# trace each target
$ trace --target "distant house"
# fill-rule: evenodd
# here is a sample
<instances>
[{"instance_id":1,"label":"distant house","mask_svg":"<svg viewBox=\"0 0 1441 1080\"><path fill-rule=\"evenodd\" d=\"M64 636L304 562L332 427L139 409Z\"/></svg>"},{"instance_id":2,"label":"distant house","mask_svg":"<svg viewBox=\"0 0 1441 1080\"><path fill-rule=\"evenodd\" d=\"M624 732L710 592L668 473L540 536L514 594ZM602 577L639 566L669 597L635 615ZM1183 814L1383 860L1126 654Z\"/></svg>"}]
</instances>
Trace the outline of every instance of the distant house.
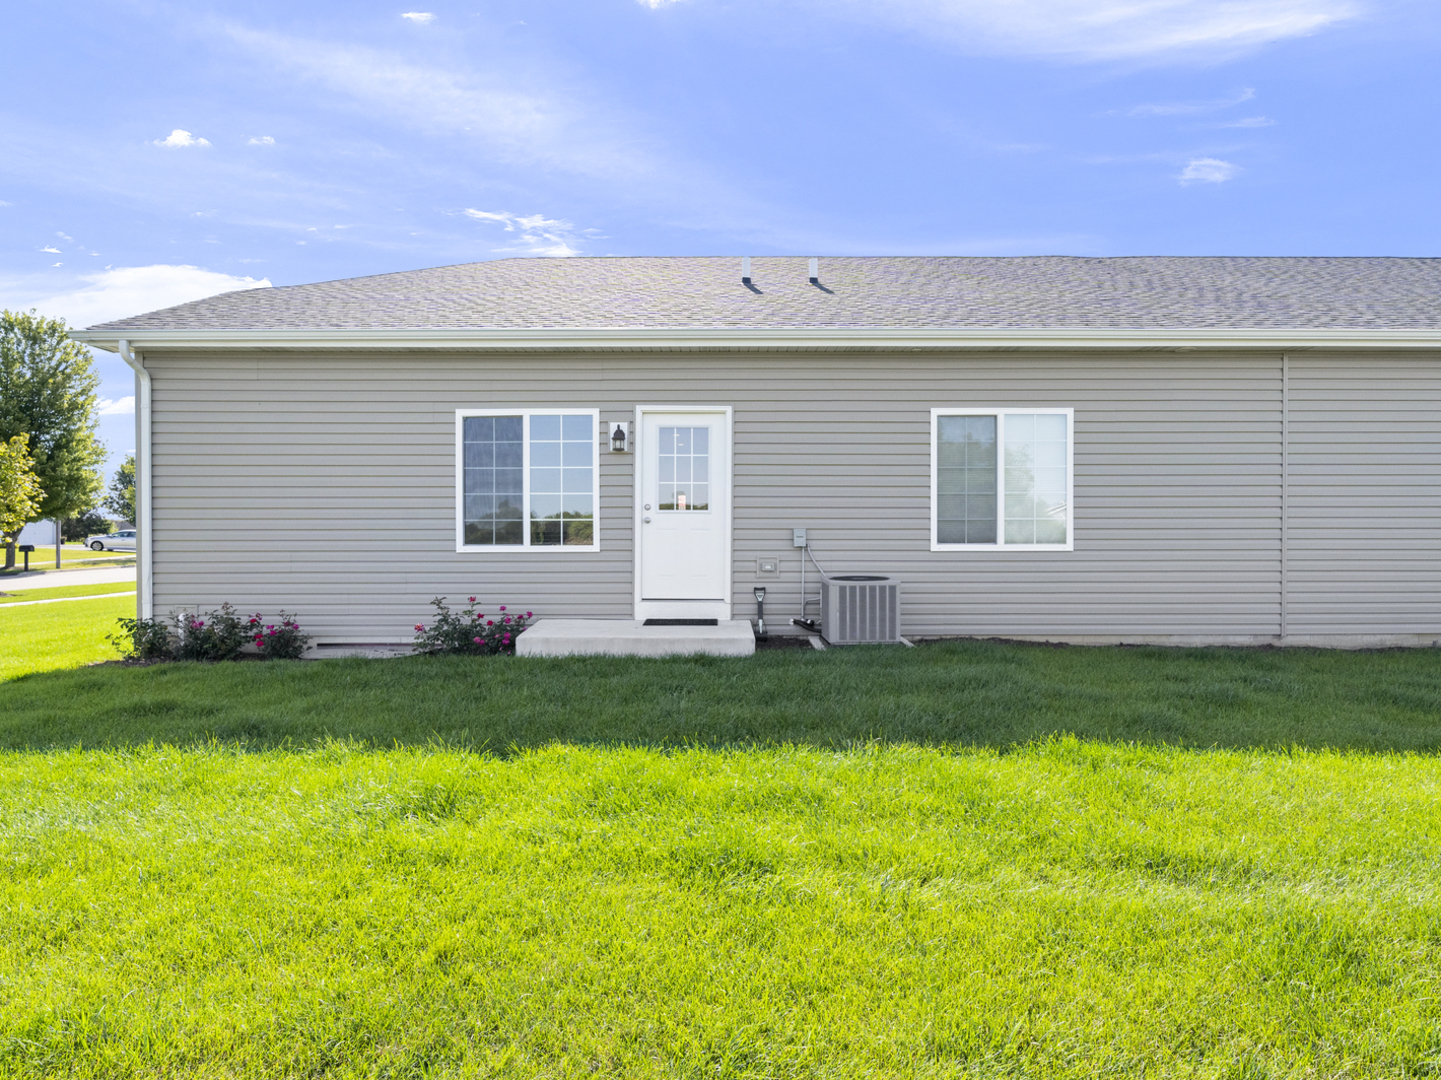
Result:
<instances>
[{"instance_id":1,"label":"distant house","mask_svg":"<svg viewBox=\"0 0 1441 1080\"><path fill-rule=\"evenodd\" d=\"M40 520L25 525L16 541L18 545L53 546L56 541L55 535L56 529L55 523L50 520Z\"/></svg>"},{"instance_id":2,"label":"distant house","mask_svg":"<svg viewBox=\"0 0 1441 1080\"><path fill-rule=\"evenodd\" d=\"M55 523L50 520L40 520L26 525L17 539L17 545L53 546L55 542ZM111 518L108 531L117 531L127 528L134 528L133 523Z\"/></svg>"},{"instance_id":3,"label":"distant house","mask_svg":"<svg viewBox=\"0 0 1441 1080\"><path fill-rule=\"evenodd\" d=\"M231 601L243 610L296 610L323 642L407 641L435 595L512 604L543 616L749 619L761 584L773 630L802 614L800 529L806 529L808 589L815 594L816 569L897 577L902 632L1091 642L1433 644L1441 631L1441 260L1361 258L825 258L752 259L693 257L501 261L228 294L74 333L77 340L126 354L139 369L143 612Z\"/></svg>"}]
</instances>

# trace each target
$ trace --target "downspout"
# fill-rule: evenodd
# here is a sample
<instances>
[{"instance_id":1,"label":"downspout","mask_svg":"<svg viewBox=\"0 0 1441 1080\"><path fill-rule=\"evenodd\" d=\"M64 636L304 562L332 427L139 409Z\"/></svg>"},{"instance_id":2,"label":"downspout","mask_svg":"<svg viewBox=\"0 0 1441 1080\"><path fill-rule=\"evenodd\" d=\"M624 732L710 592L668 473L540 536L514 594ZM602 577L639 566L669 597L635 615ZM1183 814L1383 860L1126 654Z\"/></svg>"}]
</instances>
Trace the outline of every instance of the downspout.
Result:
<instances>
[{"instance_id":1,"label":"downspout","mask_svg":"<svg viewBox=\"0 0 1441 1080\"><path fill-rule=\"evenodd\" d=\"M1279 643L1284 645L1289 635L1289 509L1289 474L1290 458L1289 454L1290 418L1289 353L1283 352L1281 357L1281 447L1280 550L1280 610Z\"/></svg>"},{"instance_id":2,"label":"downspout","mask_svg":"<svg viewBox=\"0 0 1441 1080\"><path fill-rule=\"evenodd\" d=\"M146 620L153 617L153 568L151 436L151 377L144 365L142 356L132 351L128 340L121 339L118 343L119 356L137 373L137 446L136 493L138 576L139 617Z\"/></svg>"}]
</instances>

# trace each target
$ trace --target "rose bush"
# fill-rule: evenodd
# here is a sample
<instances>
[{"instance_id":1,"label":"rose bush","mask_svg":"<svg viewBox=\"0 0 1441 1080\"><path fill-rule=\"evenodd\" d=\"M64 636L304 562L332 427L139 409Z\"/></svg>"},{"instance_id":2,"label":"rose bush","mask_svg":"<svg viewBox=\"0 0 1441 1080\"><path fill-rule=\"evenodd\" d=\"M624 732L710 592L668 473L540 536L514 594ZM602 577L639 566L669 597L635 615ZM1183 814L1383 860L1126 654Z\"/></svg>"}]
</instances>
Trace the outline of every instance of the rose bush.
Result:
<instances>
[{"instance_id":1,"label":"rose bush","mask_svg":"<svg viewBox=\"0 0 1441 1080\"><path fill-rule=\"evenodd\" d=\"M244 620L227 601L219 609L204 613L170 612L170 625L160 618L140 619L120 618L120 633L109 635L109 639L126 659L141 661L186 660L214 662L240 659L246 644L255 645L262 657L274 659L299 659L310 640L310 635L303 633L295 618L282 611L278 623L266 624L259 613Z\"/></svg>"},{"instance_id":2,"label":"rose bush","mask_svg":"<svg viewBox=\"0 0 1441 1080\"><path fill-rule=\"evenodd\" d=\"M477 597L468 597L468 606L459 612L452 611L441 596L430 602L437 612L429 626L421 622L415 625L416 634L414 644L416 652L426 654L466 654L475 655L514 654L515 639L533 617L533 612L526 612L524 616L508 614L506 605L500 605L496 615L490 616L477 611Z\"/></svg>"},{"instance_id":3,"label":"rose bush","mask_svg":"<svg viewBox=\"0 0 1441 1080\"><path fill-rule=\"evenodd\" d=\"M303 633L293 617L281 610L278 624L265 624L262 615L258 613L251 617L248 624L249 631L253 636L252 641L264 657L275 659L298 659L303 655L311 636Z\"/></svg>"}]
</instances>

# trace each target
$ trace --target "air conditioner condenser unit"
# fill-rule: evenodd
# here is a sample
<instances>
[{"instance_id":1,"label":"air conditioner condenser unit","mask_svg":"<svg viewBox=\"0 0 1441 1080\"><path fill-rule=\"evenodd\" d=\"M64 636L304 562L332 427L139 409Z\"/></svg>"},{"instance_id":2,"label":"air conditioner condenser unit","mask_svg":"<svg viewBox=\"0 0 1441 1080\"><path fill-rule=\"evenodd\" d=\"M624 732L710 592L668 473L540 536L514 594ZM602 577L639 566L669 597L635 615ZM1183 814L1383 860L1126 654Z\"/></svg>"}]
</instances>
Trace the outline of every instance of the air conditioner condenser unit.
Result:
<instances>
[{"instance_id":1,"label":"air conditioner condenser unit","mask_svg":"<svg viewBox=\"0 0 1441 1080\"><path fill-rule=\"evenodd\" d=\"M884 643L899 643L901 639L899 621L900 581L889 575L859 574L823 575L821 583L821 635L828 644L837 645Z\"/></svg>"}]
</instances>

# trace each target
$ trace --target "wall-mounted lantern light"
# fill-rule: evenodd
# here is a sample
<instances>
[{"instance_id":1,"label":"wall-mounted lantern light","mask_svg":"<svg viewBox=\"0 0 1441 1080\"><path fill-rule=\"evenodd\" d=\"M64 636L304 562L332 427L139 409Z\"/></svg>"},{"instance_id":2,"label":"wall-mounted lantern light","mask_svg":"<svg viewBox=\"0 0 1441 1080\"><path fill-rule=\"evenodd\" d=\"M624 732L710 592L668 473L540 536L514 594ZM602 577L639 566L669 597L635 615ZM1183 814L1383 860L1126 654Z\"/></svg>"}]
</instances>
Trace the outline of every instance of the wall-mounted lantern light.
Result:
<instances>
[{"instance_id":1,"label":"wall-mounted lantern light","mask_svg":"<svg viewBox=\"0 0 1441 1080\"><path fill-rule=\"evenodd\" d=\"M628 425L617 422L611 437L611 451L614 453L623 453L627 451L627 445L629 440L628 433Z\"/></svg>"},{"instance_id":2,"label":"wall-mounted lantern light","mask_svg":"<svg viewBox=\"0 0 1441 1080\"><path fill-rule=\"evenodd\" d=\"M765 640L768 636L765 625L764 616L764 601L766 594L766 587L756 585L753 589L753 594L757 603L757 618L756 635L758 639Z\"/></svg>"}]
</instances>

